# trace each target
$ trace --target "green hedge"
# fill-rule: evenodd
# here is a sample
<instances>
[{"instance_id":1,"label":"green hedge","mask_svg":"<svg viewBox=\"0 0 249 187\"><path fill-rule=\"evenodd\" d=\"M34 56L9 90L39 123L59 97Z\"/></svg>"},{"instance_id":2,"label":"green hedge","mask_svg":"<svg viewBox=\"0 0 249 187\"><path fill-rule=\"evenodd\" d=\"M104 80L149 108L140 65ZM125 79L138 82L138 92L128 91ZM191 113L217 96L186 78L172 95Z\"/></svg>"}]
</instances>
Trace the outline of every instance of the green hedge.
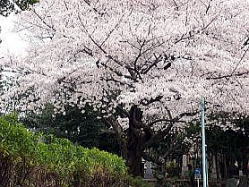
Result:
<instances>
[{"instance_id":1,"label":"green hedge","mask_svg":"<svg viewBox=\"0 0 249 187\"><path fill-rule=\"evenodd\" d=\"M91 186L95 187L100 186L107 187L116 186L127 186L129 181L133 181L128 176L124 160L117 156L97 149L89 149L74 145L66 139L59 139L51 135L47 136L29 131L23 125L19 123L16 115L8 115L0 117L0 184L3 186L18 186L16 185L31 187L47 186L56 187L76 187Z\"/></svg>"}]
</instances>

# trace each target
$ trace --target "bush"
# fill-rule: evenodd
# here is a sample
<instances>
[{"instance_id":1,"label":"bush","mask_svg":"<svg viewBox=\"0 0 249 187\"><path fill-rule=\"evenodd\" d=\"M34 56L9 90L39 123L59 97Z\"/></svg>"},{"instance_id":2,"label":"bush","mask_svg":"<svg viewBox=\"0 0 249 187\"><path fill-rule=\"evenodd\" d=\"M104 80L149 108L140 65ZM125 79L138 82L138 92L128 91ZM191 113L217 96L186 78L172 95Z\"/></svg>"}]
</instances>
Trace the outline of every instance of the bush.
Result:
<instances>
[{"instance_id":1,"label":"bush","mask_svg":"<svg viewBox=\"0 0 249 187\"><path fill-rule=\"evenodd\" d=\"M133 178L135 177L130 177L129 180L129 184L133 187L151 187L153 186L149 184L142 179L144 178L139 177Z\"/></svg>"},{"instance_id":2,"label":"bush","mask_svg":"<svg viewBox=\"0 0 249 187\"><path fill-rule=\"evenodd\" d=\"M167 173L167 176L168 178L177 177L179 168L178 167L176 162L167 162L165 166L165 169Z\"/></svg>"},{"instance_id":3,"label":"bush","mask_svg":"<svg viewBox=\"0 0 249 187\"><path fill-rule=\"evenodd\" d=\"M127 170L124 160L117 156L97 149L89 149L72 144L69 140L57 138L51 135L44 135L31 132L18 122L16 115L10 115L6 116L0 117L0 184L4 187L26 186L29 187L85 187L97 187L126 186L132 179L128 177Z\"/></svg>"}]
</instances>

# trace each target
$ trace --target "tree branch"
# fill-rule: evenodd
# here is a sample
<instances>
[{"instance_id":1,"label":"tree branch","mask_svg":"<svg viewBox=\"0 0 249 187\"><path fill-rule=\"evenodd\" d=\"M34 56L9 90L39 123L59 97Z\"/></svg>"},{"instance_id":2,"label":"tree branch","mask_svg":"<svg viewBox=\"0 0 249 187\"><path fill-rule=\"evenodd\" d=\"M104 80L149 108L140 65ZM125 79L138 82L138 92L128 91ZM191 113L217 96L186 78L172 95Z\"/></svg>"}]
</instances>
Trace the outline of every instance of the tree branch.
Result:
<instances>
[{"instance_id":1,"label":"tree branch","mask_svg":"<svg viewBox=\"0 0 249 187\"><path fill-rule=\"evenodd\" d=\"M177 122L186 123L186 121L175 119L173 119L173 121L169 119L163 119L165 118L161 119L158 119L148 124L148 126L150 126L151 127L157 123L164 122L169 122L172 123L170 122L176 123Z\"/></svg>"},{"instance_id":2,"label":"tree branch","mask_svg":"<svg viewBox=\"0 0 249 187\"><path fill-rule=\"evenodd\" d=\"M122 152L122 156L125 158L127 158L127 145L126 147L127 143L125 137L125 135L122 127L121 126L114 118L110 117L111 118L103 119L103 122L107 124L112 127L114 131L115 131L118 138L118 142Z\"/></svg>"},{"instance_id":3,"label":"tree branch","mask_svg":"<svg viewBox=\"0 0 249 187\"><path fill-rule=\"evenodd\" d=\"M167 107L165 108L168 114L170 120L169 121L169 125L163 130L158 131L155 135L150 138L150 140L149 140L144 144L144 148L147 147L156 142L160 142L164 137L165 136L169 133L172 128L174 124L174 120L175 121L172 117L171 113Z\"/></svg>"},{"instance_id":4,"label":"tree branch","mask_svg":"<svg viewBox=\"0 0 249 187\"><path fill-rule=\"evenodd\" d=\"M114 27L107 35L107 36L100 45L101 46L109 39L112 34L118 27L122 21L124 16L124 14L123 14Z\"/></svg>"},{"instance_id":5,"label":"tree branch","mask_svg":"<svg viewBox=\"0 0 249 187\"><path fill-rule=\"evenodd\" d=\"M157 57L154 53L155 60L150 64L152 65L147 66L149 67L141 71L142 74L146 74L155 66L160 62L163 60L163 56L161 55L160 55Z\"/></svg>"},{"instance_id":6,"label":"tree branch","mask_svg":"<svg viewBox=\"0 0 249 187\"><path fill-rule=\"evenodd\" d=\"M145 106L147 106L155 102L159 102L163 97L164 96L160 95L155 98L147 99L143 99L140 103Z\"/></svg>"},{"instance_id":7,"label":"tree branch","mask_svg":"<svg viewBox=\"0 0 249 187\"><path fill-rule=\"evenodd\" d=\"M222 79L227 78L225 79L233 77L236 76L234 77L239 76L248 75L249 73L249 71L247 71L243 72L237 73L225 75L214 77L208 77L205 79L210 80L215 80Z\"/></svg>"},{"instance_id":8,"label":"tree branch","mask_svg":"<svg viewBox=\"0 0 249 187\"><path fill-rule=\"evenodd\" d=\"M52 26L47 23L35 10L31 11L41 20L43 24L44 24L49 28L53 30L55 33L56 31L56 29Z\"/></svg>"},{"instance_id":9,"label":"tree branch","mask_svg":"<svg viewBox=\"0 0 249 187\"><path fill-rule=\"evenodd\" d=\"M93 9L95 13L96 13L102 17L104 14L104 13L99 12L96 8L91 6L90 0L83 0L87 5Z\"/></svg>"},{"instance_id":10,"label":"tree branch","mask_svg":"<svg viewBox=\"0 0 249 187\"><path fill-rule=\"evenodd\" d=\"M99 44L98 43L92 36L88 31L85 26L79 14L78 13L78 17L81 25L83 27L82 32L86 33L89 38L93 43L96 46L106 55L106 57L110 59L120 66L122 67L123 65L119 60L115 58L111 55L108 53L107 52L102 46L103 45Z\"/></svg>"}]
</instances>

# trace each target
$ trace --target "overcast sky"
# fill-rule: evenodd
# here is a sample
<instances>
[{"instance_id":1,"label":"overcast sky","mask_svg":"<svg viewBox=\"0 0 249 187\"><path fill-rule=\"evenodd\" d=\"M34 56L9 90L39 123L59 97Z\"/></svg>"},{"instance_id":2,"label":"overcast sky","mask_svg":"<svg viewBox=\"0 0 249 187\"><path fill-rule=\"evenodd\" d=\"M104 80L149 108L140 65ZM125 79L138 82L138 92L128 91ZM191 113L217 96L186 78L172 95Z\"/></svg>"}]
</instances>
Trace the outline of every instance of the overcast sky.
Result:
<instances>
[{"instance_id":1,"label":"overcast sky","mask_svg":"<svg viewBox=\"0 0 249 187\"><path fill-rule=\"evenodd\" d=\"M0 45L0 57L4 55L9 53L17 55L24 55L25 51L25 50L27 47L27 43L23 41L19 35L21 35L20 34L14 31L13 32L14 26L15 15L11 15L8 17L7 18L0 15L0 28L1 26L0 38L2 41L2 43Z\"/></svg>"}]
</instances>

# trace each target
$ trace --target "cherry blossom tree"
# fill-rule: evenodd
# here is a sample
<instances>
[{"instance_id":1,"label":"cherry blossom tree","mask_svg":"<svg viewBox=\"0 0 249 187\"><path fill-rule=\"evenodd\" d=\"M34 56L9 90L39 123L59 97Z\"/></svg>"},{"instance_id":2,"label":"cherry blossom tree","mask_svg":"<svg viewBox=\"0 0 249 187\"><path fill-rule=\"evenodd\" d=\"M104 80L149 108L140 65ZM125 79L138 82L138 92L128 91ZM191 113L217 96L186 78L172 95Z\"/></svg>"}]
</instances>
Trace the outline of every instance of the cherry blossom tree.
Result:
<instances>
[{"instance_id":1,"label":"cherry blossom tree","mask_svg":"<svg viewBox=\"0 0 249 187\"><path fill-rule=\"evenodd\" d=\"M27 29L29 34L27 39L31 40L29 54L25 59L9 61L7 65L18 70L21 74L15 87L1 97L1 107L9 106L18 110L32 110L39 111L48 101L54 105L56 111L63 113L66 105L76 105L84 111L84 105L89 104L101 113L100 117L118 134L119 141L131 172L135 175L141 175L141 159L146 156L146 149L151 145L160 141L171 132L184 126L188 120L198 117L199 99L204 96L208 104L208 111L212 112L219 111L247 114L249 110L249 68L248 64L249 36L249 3L245 0L210 0L206 1L196 0L171 0L167 1L153 0L114 0L110 1L102 0L43 0L31 10L21 14L18 28ZM11 100L16 103L10 105Z\"/></svg>"},{"instance_id":2,"label":"cherry blossom tree","mask_svg":"<svg viewBox=\"0 0 249 187\"><path fill-rule=\"evenodd\" d=\"M12 54L19 55L24 54L25 43L18 37L18 33L14 32L12 32L12 26L15 19L15 14L23 10L24 10L28 9L31 5L38 2L37 0L3 0L1 1L0 2L0 94L8 89L13 81L11 79L13 71L13 70L8 71L8 67L7 69L3 66L5 63L6 59L9 60L13 57L8 56L10 55L8 54L14 55Z\"/></svg>"}]
</instances>

